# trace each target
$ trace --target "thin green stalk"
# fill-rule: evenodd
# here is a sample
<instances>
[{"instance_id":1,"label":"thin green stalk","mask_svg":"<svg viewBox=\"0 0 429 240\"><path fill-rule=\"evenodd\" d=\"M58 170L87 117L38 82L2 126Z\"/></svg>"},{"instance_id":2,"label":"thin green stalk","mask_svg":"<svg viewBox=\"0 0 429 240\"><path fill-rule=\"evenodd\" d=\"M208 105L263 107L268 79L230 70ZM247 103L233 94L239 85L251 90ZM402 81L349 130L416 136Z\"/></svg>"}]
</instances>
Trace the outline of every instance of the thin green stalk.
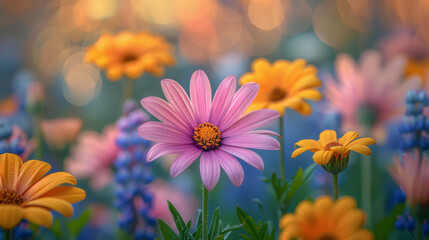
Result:
<instances>
[{"instance_id":1,"label":"thin green stalk","mask_svg":"<svg viewBox=\"0 0 429 240\"><path fill-rule=\"evenodd\" d=\"M133 79L126 78L125 80L124 78L123 100L124 104L126 100L131 99L132 99L134 94L135 84L137 80L133 80Z\"/></svg>"},{"instance_id":2,"label":"thin green stalk","mask_svg":"<svg viewBox=\"0 0 429 240\"><path fill-rule=\"evenodd\" d=\"M286 180L285 164L284 151L284 135L283 137L284 129L284 120L282 115L279 119L279 125L280 143L280 175L283 180Z\"/></svg>"},{"instance_id":3,"label":"thin green stalk","mask_svg":"<svg viewBox=\"0 0 429 240\"><path fill-rule=\"evenodd\" d=\"M4 239L7 240L12 240L12 233L11 229L4 229Z\"/></svg>"},{"instance_id":4,"label":"thin green stalk","mask_svg":"<svg viewBox=\"0 0 429 240\"><path fill-rule=\"evenodd\" d=\"M416 232L417 230L416 235L417 237L416 238L417 240L421 240L423 239L422 230L423 221L421 219L417 219L416 224Z\"/></svg>"},{"instance_id":5,"label":"thin green stalk","mask_svg":"<svg viewBox=\"0 0 429 240\"><path fill-rule=\"evenodd\" d=\"M372 211L371 208L371 194L372 188L371 184L372 180L372 168L370 159L366 159L362 155L361 164L361 183L362 203L362 207L365 212L367 215L367 222L368 226L371 226Z\"/></svg>"},{"instance_id":6,"label":"thin green stalk","mask_svg":"<svg viewBox=\"0 0 429 240\"><path fill-rule=\"evenodd\" d=\"M332 173L333 188L333 192L334 200L337 200L339 195L338 178L338 173Z\"/></svg>"},{"instance_id":7,"label":"thin green stalk","mask_svg":"<svg viewBox=\"0 0 429 240\"><path fill-rule=\"evenodd\" d=\"M208 192L204 184L202 184L202 207L203 217L202 221L203 227L203 240L208 240L208 201Z\"/></svg>"},{"instance_id":8,"label":"thin green stalk","mask_svg":"<svg viewBox=\"0 0 429 240\"><path fill-rule=\"evenodd\" d=\"M43 136L41 128L41 117L39 116L35 116L34 121L34 127L33 125L34 131L34 135L37 141L37 146L35 154L35 159L40 160L42 160L43 156Z\"/></svg>"}]
</instances>

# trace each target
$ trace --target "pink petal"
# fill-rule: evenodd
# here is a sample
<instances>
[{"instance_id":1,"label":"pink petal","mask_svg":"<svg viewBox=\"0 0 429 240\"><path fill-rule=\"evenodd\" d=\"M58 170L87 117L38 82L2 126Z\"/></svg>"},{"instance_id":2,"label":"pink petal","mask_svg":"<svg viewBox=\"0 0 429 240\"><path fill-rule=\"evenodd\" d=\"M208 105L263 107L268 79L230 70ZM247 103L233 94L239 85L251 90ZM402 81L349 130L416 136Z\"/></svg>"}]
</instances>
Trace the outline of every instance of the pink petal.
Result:
<instances>
[{"instance_id":1,"label":"pink petal","mask_svg":"<svg viewBox=\"0 0 429 240\"><path fill-rule=\"evenodd\" d=\"M202 150L195 147L194 149L184 152L177 157L173 162L170 168L170 175L171 177L175 177L177 176L181 173L195 161L195 159L199 157L202 151Z\"/></svg>"},{"instance_id":2,"label":"pink petal","mask_svg":"<svg viewBox=\"0 0 429 240\"><path fill-rule=\"evenodd\" d=\"M257 83L247 83L240 88L235 94L233 99L232 104L228 111L226 115L218 126L221 131L228 128L237 121L249 106L256 96L258 92L259 86Z\"/></svg>"},{"instance_id":3,"label":"pink petal","mask_svg":"<svg viewBox=\"0 0 429 240\"><path fill-rule=\"evenodd\" d=\"M196 112L197 119L200 123L204 122L208 122L209 118L211 104L211 100L212 96L210 83L208 78L204 71L200 70L196 70L193 74L191 78L190 87L190 95L192 104Z\"/></svg>"},{"instance_id":4,"label":"pink petal","mask_svg":"<svg viewBox=\"0 0 429 240\"><path fill-rule=\"evenodd\" d=\"M178 115L182 119L186 121L189 128L194 129L197 125L197 121L196 123L194 108L193 108L188 96L185 91L176 81L169 79L165 79L161 81L161 86L164 94L174 110Z\"/></svg>"},{"instance_id":5,"label":"pink petal","mask_svg":"<svg viewBox=\"0 0 429 240\"><path fill-rule=\"evenodd\" d=\"M175 144L171 143L158 143L156 144L150 148L147 154L146 161L149 162L153 161L158 158L165 155L170 154L182 153L182 152L194 149L195 147L192 145Z\"/></svg>"},{"instance_id":6,"label":"pink petal","mask_svg":"<svg viewBox=\"0 0 429 240\"><path fill-rule=\"evenodd\" d=\"M160 98L156 97L147 97L141 100L141 105L150 113L155 117L161 121L167 124L180 127L178 128L181 129L189 129L190 131L194 131L186 125L184 120L178 118L174 113L174 111L170 104L168 103L164 100Z\"/></svg>"},{"instance_id":7,"label":"pink petal","mask_svg":"<svg viewBox=\"0 0 429 240\"><path fill-rule=\"evenodd\" d=\"M112 182L113 178L113 174L111 170L109 169L105 169L101 171L96 171L93 176L90 180L90 185L92 189L96 190L100 190L102 189Z\"/></svg>"},{"instance_id":8,"label":"pink petal","mask_svg":"<svg viewBox=\"0 0 429 240\"><path fill-rule=\"evenodd\" d=\"M220 165L227 175L233 184L237 187L241 185L243 181L244 177L244 173L243 169L241 165L234 157L227 153L223 151L213 151L215 154L220 164Z\"/></svg>"},{"instance_id":9,"label":"pink petal","mask_svg":"<svg viewBox=\"0 0 429 240\"><path fill-rule=\"evenodd\" d=\"M236 122L229 128L222 132L222 137L227 137L244 133L253 130L262 126L280 117L279 112L271 109L263 109L259 110L253 111L244 115Z\"/></svg>"},{"instance_id":10,"label":"pink petal","mask_svg":"<svg viewBox=\"0 0 429 240\"><path fill-rule=\"evenodd\" d=\"M185 144L189 143L193 143L192 137L184 134L184 133L178 131L171 126L164 124L165 123L150 121L152 122L147 122L141 125L138 129L138 133L141 137L151 141L165 143L177 143L179 142Z\"/></svg>"},{"instance_id":11,"label":"pink petal","mask_svg":"<svg viewBox=\"0 0 429 240\"><path fill-rule=\"evenodd\" d=\"M262 159L258 154L251 150L245 148L222 145L219 150L222 150L239 158L246 162L250 165L262 171L264 168L264 163Z\"/></svg>"},{"instance_id":12,"label":"pink petal","mask_svg":"<svg viewBox=\"0 0 429 240\"><path fill-rule=\"evenodd\" d=\"M273 131L267 130L256 130L247 132L249 134L258 134L267 135L279 137L281 136L277 133Z\"/></svg>"},{"instance_id":13,"label":"pink petal","mask_svg":"<svg viewBox=\"0 0 429 240\"><path fill-rule=\"evenodd\" d=\"M279 150L280 148L280 144L277 140L270 136L265 135L253 134L243 134L243 135L227 138L225 138L222 142L222 144L232 146L250 148L258 149L275 150Z\"/></svg>"},{"instance_id":14,"label":"pink petal","mask_svg":"<svg viewBox=\"0 0 429 240\"><path fill-rule=\"evenodd\" d=\"M227 113L231 105L234 95L236 88L236 79L233 75L224 79L219 86L214 96L214 97L211 109L209 121L213 124L217 126L223 119Z\"/></svg>"},{"instance_id":15,"label":"pink petal","mask_svg":"<svg viewBox=\"0 0 429 240\"><path fill-rule=\"evenodd\" d=\"M204 184L209 191L213 189L217 183L219 179L220 175L220 166L218 160L213 150L208 152L204 152L201 154L200 167L200 172L203 184Z\"/></svg>"}]
</instances>

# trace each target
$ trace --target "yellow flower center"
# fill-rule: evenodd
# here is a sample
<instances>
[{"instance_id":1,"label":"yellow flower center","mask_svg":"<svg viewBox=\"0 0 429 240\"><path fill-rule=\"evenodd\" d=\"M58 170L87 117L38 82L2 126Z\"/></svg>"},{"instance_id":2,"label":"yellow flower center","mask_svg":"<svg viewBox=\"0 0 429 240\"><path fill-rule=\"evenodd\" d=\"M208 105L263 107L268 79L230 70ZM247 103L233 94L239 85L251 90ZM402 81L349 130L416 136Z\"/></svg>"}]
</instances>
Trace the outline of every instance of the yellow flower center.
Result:
<instances>
[{"instance_id":1,"label":"yellow flower center","mask_svg":"<svg viewBox=\"0 0 429 240\"><path fill-rule=\"evenodd\" d=\"M340 146L344 146L340 143L336 142L331 142L327 144L326 144L324 148L325 152L326 151L330 150L331 147Z\"/></svg>"},{"instance_id":2,"label":"yellow flower center","mask_svg":"<svg viewBox=\"0 0 429 240\"><path fill-rule=\"evenodd\" d=\"M137 60L138 58L139 57L135 54L131 53L129 53L125 54L123 57L122 55L121 61L124 63L132 62Z\"/></svg>"},{"instance_id":3,"label":"yellow flower center","mask_svg":"<svg viewBox=\"0 0 429 240\"><path fill-rule=\"evenodd\" d=\"M21 195L21 194L18 193L14 191L8 190L0 190L0 204L10 204L21 205L24 201Z\"/></svg>"},{"instance_id":4,"label":"yellow flower center","mask_svg":"<svg viewBox=\"0 0 429 240\"><path fill-rule=\"evenodd\" d=\"M215 149L219 147L220 146L221 138L221 133L217 126L212 125L214 124L204 122L204 123L200 124L195 128L193 138L195 145L199 148L205 151L207 151Z\"/></svg>"},{"instance_id":5,"label":"yellow flower center","mask_svg":"<svg viewBox=\"0 0 429 240\"><path fill-rule=\"evenodd\" d=\"M327 233L323 234L316 239L320 240L337 240L338 238L334 235L330 233Z\"/></svg>"},{"instance_id":6,"label":"yellow flower center","mask_svg":"<svg viewBox=\"0 0 429 240\"><path fill-rule=\"evenodd\" d=\"M285 91L282 89L278 87L275 87L271 92L269 96L269 101L270 101L274 102L279 101L285 98L287 95L286 91Z\"/></svg>"}]
</instances>

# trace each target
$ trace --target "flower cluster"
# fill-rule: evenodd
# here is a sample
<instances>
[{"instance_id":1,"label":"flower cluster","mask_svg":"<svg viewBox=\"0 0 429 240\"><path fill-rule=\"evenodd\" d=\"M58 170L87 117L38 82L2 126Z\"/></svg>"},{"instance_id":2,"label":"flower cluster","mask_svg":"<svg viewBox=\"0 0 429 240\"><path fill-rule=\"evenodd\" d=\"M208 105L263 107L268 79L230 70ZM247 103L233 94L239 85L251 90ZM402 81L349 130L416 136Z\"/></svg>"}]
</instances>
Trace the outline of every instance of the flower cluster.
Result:
<instances>
[{"instance_id":1,"label":"flower cluster","mask_svg":"<svg viewBox=\"0 0 429 240\"><path fill-rule=\"evenodd\" d=\"M155 229L156 219L149 213L153 203L152 196L148 191L148 185L153 179L152 175L146 162L146 150L150 142L142 138L138 135L136 130L138 126L146 122L148 118L143 111L137 108L135 103L131 101L127 101L124 106L124 116L119 119L117 123L117 127L119 131L116 142L120 150L114 164L117 170L115 178L117 185L116 194L117 198L116 204L117 208L121 210L119 224L122 229L130 234L136 239L155 239Z\"/></svg>"},{"instance_id":2,"label":"flower cluster","mask_svg":"<svg viewBox=\"0 0 429 240\"><path fill-rule=\"evenodd\" d=\"M9 123L7 119L3 118L0 118L0 153L12 153L18 155L20 155L24 153L25 149L25 145L20 141L20 137L16 136L16 133L14 137L13 134L13 126ZM15 132L20 130L15 129Z\"/></svg>"}]
</instances>

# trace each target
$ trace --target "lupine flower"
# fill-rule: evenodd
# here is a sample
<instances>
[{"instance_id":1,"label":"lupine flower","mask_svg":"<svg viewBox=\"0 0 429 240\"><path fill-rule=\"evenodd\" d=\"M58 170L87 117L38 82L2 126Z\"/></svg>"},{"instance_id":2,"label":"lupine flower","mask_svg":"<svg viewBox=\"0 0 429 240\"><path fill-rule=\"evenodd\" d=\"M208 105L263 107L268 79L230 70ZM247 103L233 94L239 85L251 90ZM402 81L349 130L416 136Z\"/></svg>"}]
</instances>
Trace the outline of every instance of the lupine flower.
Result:
<instances>
[{"instance_id":1,"label":"lupine flower","mask_svg":"<svg viewBox=\"0 0 429 240\"><path fill-rule=\"evenodd\" d=\"M78 118L56 118L58 119L43 120L41 123L41 127L45 141L47 142L50 147L58 149L62 149L66 147L71 145L75 140L82 126L82 120Z\"/></svg>"},{"instance_id":2,"label":"lupine flower","mask_svg":"<svg viewBox=\"0 0 429 240\"><path fill-rule=\"evenodd\" d=\"M223 80L215 94L213 101L210 83L206 74L199 69L191 76L190 91L190 99L183 88L174 80L165 79L161 81L162 90L168 102L156 97L149 97L142 99L141 103L144 108L162 122L148 122L139 127L138 132L142 137L151 141L158 142L148 152L147 161L151 162L159 157L167 154L178 153L178 157L174 161L170 168L170 177L176 177L200 157L200 171L203 183L209 191L214 188L218 181L220 173L221 166L235 186L240 186L244 178L244 172L242 167L235 157L239 158L260 170L265 166L262 159L258 154L246 148L276 150L280 148L279 141L268 135L277 135L276 133L266 130L254 130L279 117L279 112L269 109L263 109L243 114L256 96L259 88L258 83L250 83L243 85L236 93L236 80L234 76L229 76Z\"/></svg>"},{"instance_id":3,"label":"lupine flower","mask_svg":"<svg viewBox=\"0 0 429 240\"><path fill-rule=\"evenodd\" d=\"M36 147L37 143L33 139L28 141L27 135L20 127L16 126L12 126L6 118L0 118L0 154L7 153L12 153L17 155L21 157L21 159L25 162Z\"/></svg>"},{"instance_id":4,"label":"lupine flower","mask_svg":"<svg viewBox=\"0 0 429 240\"><path fill-rule=\"evenodd\" d=\"M304 115L309 115L312 111L311 106L304 100L314 100L319 101L322 97L321 93L316 88L322 85L321 81L317 78L317 68L311 65L306 65L306 60L300 59L291 62L284 60L277 60L272 65L265 59L256 59L252 64L252 68L253 72L244 74L240 79L240 84L245 84L251 82L255 82L260 84L260 90L255 99L250 106L248 111L267 108L273 109L277 111L283 116L286 108L290 108L295 110Z\"/></svg>"},{"instance_id":5,"label":"lupine flower","mask_svg":"<svg viewBox=\"0 0 429 240\"><path fill-rule=\"evenodd\" d=\"M370 240L374 238L371 232L362 228L365 221L365 213L357 207L356 201L352 197L344 196L334 202L329 196L322 196L313 203L309 201L302 201L296 208L294 213L289 213L283 216L280 221L280 227L282 230L278 240L302 239L305 240L329 239L344 240L351 239Z\"/></svg>"},{"instance_id":6,"label":"lupine flower","mask_svg":"<svg viewBox=\"0 0 429 240\"><path fill-rule=\"evenodd\" d=\"M22 219L26 219L36 224L47 227L51 227L52 219L51 210L56 211L65 216L71 217L73 213L73 209L71 204L85 199L85 191L79 188L70 186L59 186L63 184L76 184L76 179L68 173L64 172L60 172L44 175L50 170L51 166L44 162L36 160L30 160L24 163L17 155L6 153L0 155L0 176L1 180L0 195L0 226L4 229L10 229L17 225Z\"/></svg>"},{"instance_id":7,"label":"lupine flower","mask_svg":"<svg viewBox=\"0 0 429 240\"><path fill-rule=\"evenodd\" d=\"M366 145L376 144L372 138L365 138L357 139L359 134L353 131L348 132L342 137L338 139L335 130L325 130L319 134L319 140L307 139L298 141L295 145L300 147L293 152L291 157L294 158L306 151L310 151L313 152L313 159L316 164L320 165L329 172L338 173L344 170L348 163L350 150L366 155L371 155L371 150Z\"/></svg>"},{"instance_id":8,"label":"lupine flower","mask_svg":"<svg viewBox=\"0 0 429 240\"><path fill-rule=\"evenodd\" d=\"M415 154L406 154L402 156L402 162L395 156L395 165L389 168L389 170L392 176L395 181L400 187L406 195L406 200L411 206L415 206L419 204L424 205L429 205L429 185L427 184L429 180L429 159L425 156L421 156L417 153Z\"/></svg>"},{"instance_id":9,"label":"lupine flower","mask_svg":"<svg viewBox=\"0 0 429 240\"><path fill-rule=\"evenodd\" d=\"M172 47L163 37L145 33L135 34L127 31L122 32L115 36L108 34L103 35L96 43L88 48L85 61L92 62L102 69L106 69L106 73L108 78L113 81L118 81L124 73L128 78L135 79L139 78L143 73L147 72L157 76L161 76L164 70L163 65L169 66L174 65L175 59L172 53Z\"/></svg>"},{"instance_id":10,"label":"lupine flower","mask_svg":"<svg viewBox=\"0 0 429 240\"><path fill-rule=\"evenodd\" d=\"M77 144L71 149L71 155L65 159L65 169L74 175L76 178L81 179L89 178L91 189L100 190L108 184L112 182L113 178L113 173L111 169L114 161L118 156L119 150L115 142L118 132L117 128L114 126L106 126L102 134L92 131L85 131L80 134L77 140Z\"/></svg>"},{"instance_id":11,"label":"lupine flower","mask_svg":"<svg viewBox=\"0 0 429 240\"><path fill-rule=\"evenodd\" d=\"M370 129L370 135L381 141L385 140L385 131L384 127L385 123L401 115L403 111L403 105L402 100L407 91L417 88L420 83L418 79L412 79L403 83L401 78L403 74L406 62L403 58L399 57L390 60L383 66L381 56L377 51L365 51L361 57L359 66L348 54L342 54L337 57L335 65L337 76L340 82L336 82L329 76L327 80L325 94L330 103L337 111L341 113L343 123L342 130L355 129L360 132L364 132Z\"/></svg>"}]
</instances>

